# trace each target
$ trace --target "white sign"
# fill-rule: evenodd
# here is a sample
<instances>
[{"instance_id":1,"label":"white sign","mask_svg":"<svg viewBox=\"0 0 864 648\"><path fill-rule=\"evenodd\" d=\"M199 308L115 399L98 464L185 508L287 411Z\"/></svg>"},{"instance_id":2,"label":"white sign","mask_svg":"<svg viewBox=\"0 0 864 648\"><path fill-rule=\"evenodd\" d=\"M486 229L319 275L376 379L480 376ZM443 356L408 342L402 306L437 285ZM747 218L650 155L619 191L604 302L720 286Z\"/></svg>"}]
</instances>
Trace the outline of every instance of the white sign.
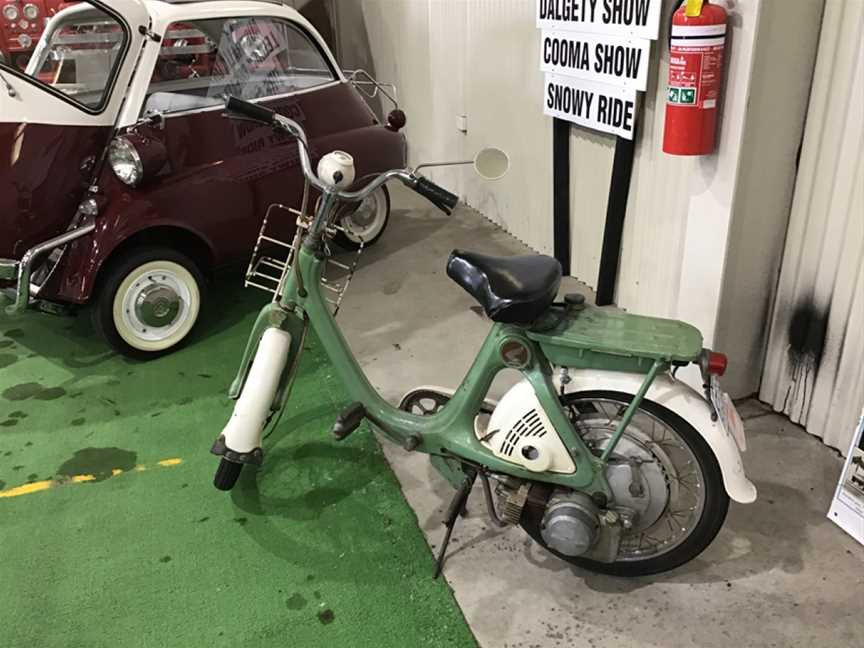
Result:
<instances>
[{"instance_id":1,"label":"white sign","mask_svg":"<svg viewBox=\"0 0 864 648\"><path fill-rule=\"evenodd\" d=\"M594 81L629 87L644 91L647 85L647 78L650 59L650 41L645 39L632 39L610 36L559 30L543 30L541 37L541 70Z\"/></svg>"},{"instance_id":2,"label":"white sign","mask_svg":"<svg viewBox=\"0 0 864 648\"><path fill-rule=\"evenodd\" d=\"M636 89L591 82L564 76L546 73L544 87L544 114L563 119L590 128L615 134L628 139L633 139L633 133L636 117Z\"/></svg>"},{"instance_id":3,"label":"white sign","mask_svg":"<svg viewBox=\"0 0 864 648\"><path fill-rule=\"evenodd\" d=\"M543 29L563 29L587 32L639 37L655 40L658 36L662 0L536 0L536 17L537 27Z\"/></svg>"}]
</instances>

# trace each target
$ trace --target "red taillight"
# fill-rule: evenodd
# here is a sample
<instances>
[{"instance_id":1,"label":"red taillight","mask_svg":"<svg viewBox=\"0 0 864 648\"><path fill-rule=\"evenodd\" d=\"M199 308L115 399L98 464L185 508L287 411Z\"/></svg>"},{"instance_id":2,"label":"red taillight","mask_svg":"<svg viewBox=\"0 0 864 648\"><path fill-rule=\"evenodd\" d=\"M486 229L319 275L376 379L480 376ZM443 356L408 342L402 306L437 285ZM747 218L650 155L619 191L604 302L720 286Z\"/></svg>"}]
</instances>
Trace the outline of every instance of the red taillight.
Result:
<instances>
[{"instance_id":1,"label":"red taillight","mask_svg":"<svg viewBox=\"0 0 864 648\"><path fill-rule=\"evenodd\" d=\"M718 352L708 351L706 367L708 375L715 375L720 376L724 375L728 365L728 360L726 355Z\"/></svg>"}]
</instances>

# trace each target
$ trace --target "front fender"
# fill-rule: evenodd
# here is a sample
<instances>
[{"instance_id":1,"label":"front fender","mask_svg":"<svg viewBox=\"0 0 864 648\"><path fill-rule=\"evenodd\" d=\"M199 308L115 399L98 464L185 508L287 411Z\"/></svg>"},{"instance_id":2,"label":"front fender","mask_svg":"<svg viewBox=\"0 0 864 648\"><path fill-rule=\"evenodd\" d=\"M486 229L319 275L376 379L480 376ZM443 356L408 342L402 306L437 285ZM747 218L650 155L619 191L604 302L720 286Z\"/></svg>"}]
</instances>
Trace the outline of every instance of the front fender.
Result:
<instances>
[{"instance_id":1,"label":"front fender","mask_svg":"<svg viewBox=\"0 0 864 648\"><path fill-rule=\"evenodd\" d=\"M754 485L746 476L740 454L734 439L719 423L712 420L712 409L706 400L696 391L668 374L657 376L646 395L647 399L665 407L687 421L700 433L714 453L720 467L726 490L730 498L741 503L750 503L755 501L757 493ZM567 391L586 391L602 390L636 394L645 379L644 375L619 372L570 369L569 374L572 380Z\"/></svg>"}]
</instances>

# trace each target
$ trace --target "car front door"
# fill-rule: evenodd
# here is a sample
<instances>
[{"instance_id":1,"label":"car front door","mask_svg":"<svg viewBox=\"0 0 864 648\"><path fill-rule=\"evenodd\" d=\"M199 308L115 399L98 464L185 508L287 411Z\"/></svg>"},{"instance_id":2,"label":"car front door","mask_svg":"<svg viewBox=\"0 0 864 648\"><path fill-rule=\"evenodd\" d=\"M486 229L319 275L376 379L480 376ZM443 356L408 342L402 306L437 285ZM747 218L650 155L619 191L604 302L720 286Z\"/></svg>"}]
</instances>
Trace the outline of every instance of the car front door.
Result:
<instances>
[{"instance_id":1,"label":"car front door","mask_svg":"<svg viewBox=\"0 0 864 648\"><path fill-rule=\"evenodd\" d=\"M88 172L108 141L122 105L150 25L150 18L142 0L89 0L73 4L50 19L27 69L22 70L0 63L0 257L19 258L28 248L60 233L68 227L89 178Z\"/></svg>"}]
</instances>

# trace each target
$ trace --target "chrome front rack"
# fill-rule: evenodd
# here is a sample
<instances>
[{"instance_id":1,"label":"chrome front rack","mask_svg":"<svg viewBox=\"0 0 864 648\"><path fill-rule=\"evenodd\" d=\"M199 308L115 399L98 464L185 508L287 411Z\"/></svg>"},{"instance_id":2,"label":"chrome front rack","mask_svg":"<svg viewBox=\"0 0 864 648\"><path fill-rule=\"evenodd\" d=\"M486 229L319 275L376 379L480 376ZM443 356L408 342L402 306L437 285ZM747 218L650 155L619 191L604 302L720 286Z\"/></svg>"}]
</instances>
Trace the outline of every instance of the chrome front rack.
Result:
<instances>
[{"instance_id":1,"label":"chrome front rack","mask_svg":"<svg viewBox=\"0 0 864 648\"><path fill-rule=\"evenodd\" d=\"M273 204L267 210L245 275L245 286L262 290L272 295L274 302L281 299L286 279L289 275L299 248L312 223L312 217L294 209L281 204ZM333 308L333 317L337 315L346 291L353 278L359 263L359 259L364 249L363 241L350 263L335 260L329 246L330 239L344 229L340 226L336 225L327 229L324 249L326 254L324 271L320 282L325 291L325 299ZM293 241L289 243L267 232L272 216L277 212L286 212L296 218L296 230Z\"/></svg>"}]
</instances>

